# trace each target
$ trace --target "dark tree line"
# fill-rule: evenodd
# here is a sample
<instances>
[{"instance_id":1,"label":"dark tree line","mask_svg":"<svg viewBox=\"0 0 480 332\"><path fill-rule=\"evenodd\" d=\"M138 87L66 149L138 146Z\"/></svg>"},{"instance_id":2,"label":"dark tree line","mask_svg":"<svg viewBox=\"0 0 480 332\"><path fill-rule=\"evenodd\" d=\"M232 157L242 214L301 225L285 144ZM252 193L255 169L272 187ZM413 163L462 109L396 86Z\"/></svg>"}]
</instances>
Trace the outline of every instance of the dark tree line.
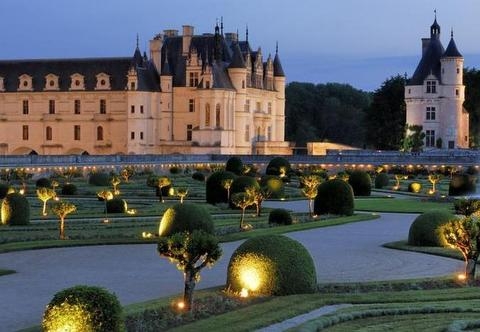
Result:
<instances>
[{"instance_id":1,"label":"dark tree line","mask_svg":"<svg viewBox=\"0 0 480 332\"><path fill-rule=\"evenodd\" d=\"M464 85L466 86L465 95L465 99L464 106L469 113L470 146L477 148L480 146L480 70L473 68L465 68L464 71Z\"/></svg>"}]
</instances>

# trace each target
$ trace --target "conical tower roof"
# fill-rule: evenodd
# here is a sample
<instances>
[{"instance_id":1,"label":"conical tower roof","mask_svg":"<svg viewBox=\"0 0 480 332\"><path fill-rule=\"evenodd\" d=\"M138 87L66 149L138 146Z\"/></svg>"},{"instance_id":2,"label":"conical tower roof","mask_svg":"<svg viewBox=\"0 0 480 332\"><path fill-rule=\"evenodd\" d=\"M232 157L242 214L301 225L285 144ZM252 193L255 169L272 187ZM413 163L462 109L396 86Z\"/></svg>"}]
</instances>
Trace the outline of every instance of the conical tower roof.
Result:
<instances>
[{"instance_id":1,"label":"conical tower roof","mask_svg":"<svg viewBox=\"0 0 480 332\"><path fill-rule=\"evenodd\" d=\"M232 61L229 66L228 68L246 68L246 65L243 57L238 43L234 43L233 48L233 54Z\"/></svg>"}]
</instances>

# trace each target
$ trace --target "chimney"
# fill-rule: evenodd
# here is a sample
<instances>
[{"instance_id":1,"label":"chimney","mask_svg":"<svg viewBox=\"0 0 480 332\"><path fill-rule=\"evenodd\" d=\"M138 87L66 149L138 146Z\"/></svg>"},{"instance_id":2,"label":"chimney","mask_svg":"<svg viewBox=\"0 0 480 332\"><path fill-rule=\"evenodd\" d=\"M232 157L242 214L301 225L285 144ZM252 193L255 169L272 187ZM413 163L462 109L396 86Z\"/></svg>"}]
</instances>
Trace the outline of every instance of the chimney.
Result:
<instances>
[{"instance_id":1,"label":"chimney","mask_svg":"<svg viewBox=\"0 0 480 332\"><path fill-rule=\"evenodd\" d=\"M178 30L174 29L168 29L164 30L164 36L167 37L177 37L178 35Z\"/></svg>"},{"instance_id":2,"label":"chimney","mask_svg":"<svg viewBox=\"0 0 480 332\"><path fill-rule=\"evenodd\" d=\"M159 34L158 34L149 42L150 52L150 57L153 62L156 69L159 74L161 73L161 51L163 44L163 35Z\"/></svg>"},{"instance_id":3,"label":"chimney","mask_svg":"<svg viewBox=\"0 0 480 332\"><path fill-rule=\"evenodd\" d=\"M189 25L183 25L182 48L182 55L186 56L189 53L191 41L194 33L194 27Z\"/></svg>"},{"instance_id":4,"label":"chimney","mask_svg":"<svg viewBox=\"0 0 480 332\"><path fill-rule=\"evenodd\" d=\"M225 33L225 38L227 42L227 43L231 43L239 41L238 40L238 35L237 33L233 33L229 32L231 33Z\"/></svg>"}]
</instances>

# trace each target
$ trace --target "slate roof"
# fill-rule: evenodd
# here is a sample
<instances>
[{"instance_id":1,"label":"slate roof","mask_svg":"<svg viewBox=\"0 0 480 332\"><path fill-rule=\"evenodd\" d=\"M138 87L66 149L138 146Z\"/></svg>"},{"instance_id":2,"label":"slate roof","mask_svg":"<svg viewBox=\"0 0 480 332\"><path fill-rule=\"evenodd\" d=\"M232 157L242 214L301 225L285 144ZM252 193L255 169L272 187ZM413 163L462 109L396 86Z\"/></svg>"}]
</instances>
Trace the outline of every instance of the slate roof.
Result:
<instances>
[{"instance_id":1,"label":"slate roof","mask_svg":"<svg viewBox=\"0 0 480 332\"><path fill-rule=\"evenodd\" d=\"M463 57L461 53L459 52L457 48L454 40L452 36L445 52L443 55L443 57Z\"/></svg>"},{"instance_id":2,"label":"slate roof","mask_svg":"<svg viewBox=\"0 0 480 332\"><path fill-rule=\"evenodd\" d=\"M273 66L274 72L274 76L281 77L285 77L285 75L278 53L278 51L275 55Z\"/></svg>"},{"instance_id":3,"label":"slate roof","mask_svg":"<svg viewBox=\"0 0 480 332\"><path fill-rule=\"evenodd\" d=\"M240 48L238 44L239 43L233 43L232 46L233 51L232 60L230 64L229 63L229 68L246 68L246 65Z\"/></svg>"},{"instance_id":4,"label":"slate roof","mask_svg":"<svg viewBox=\"0 0 480 332\"><path fill-rule=\"evenodd\" d=\"M441 68L440 59L445 52L443 46L438 38L431 38L427 47L412 77L409 82L409 85L423 85L424 80L428 75L432 74L440 80L441 76Z\"/></svg>"}]
</instances>

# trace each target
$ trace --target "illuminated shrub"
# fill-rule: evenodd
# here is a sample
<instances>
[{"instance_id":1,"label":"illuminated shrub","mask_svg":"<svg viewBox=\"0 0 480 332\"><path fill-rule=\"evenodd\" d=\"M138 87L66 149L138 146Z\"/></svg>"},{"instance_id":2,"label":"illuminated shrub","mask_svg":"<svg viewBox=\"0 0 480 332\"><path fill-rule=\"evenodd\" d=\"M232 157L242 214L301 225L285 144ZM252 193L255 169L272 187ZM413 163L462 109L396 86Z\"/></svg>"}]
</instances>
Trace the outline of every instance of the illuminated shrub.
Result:
<instances>
[{"instance_id":1,"label":"illuminated shrub","mask_svg":"<svg viewBox=\"0 0 480 332\"><path fill-rule=\"evenodd\" d=\"M28 200L22 195L18 193L11 193L6 196L2 201L1 214L1 223L13 226L18 225L25 225L29 224L30 218L30 206Z\"/></svg>"},{"instance_id":2,"label":"illuminated shrub","mask_svg":"<svg viewBox=\"0 0 480 332\"><path fill-rule=\"evenodd\" d=\"M314 201L314 213L318 215L323 214L346 215L348 216L353 214L354 210L354 197L352 187L344 181L339 179L333 179L321 183L318 187L318 193Z\"/></svg>"},{"instance_id":3,"label":"illuminated shrub","mask_svg":"<svg viewBox=\"0 0 480 332\"><path fill-rule=\"evenodd\" d=\"M192 179L203 182L205 181L205 175L201 172L194 172L192 175Z\"/></svg>"},{"instance_id":4,"label":"illuminated shrub","mask_svg":"<svg viewBox=\"0 0 480 332\"><path fill-rule=\"evenodd\" d=\"M232 255L228 266L227 277L227 289L239 294L245 288L250 294L272 295L284 295L304 293L311 293L316 291L316 274L314 262L308 251L299 242L282 235L267 235L251 238L238 247Z\"/></svg>"},{"instance_id":5,"label":"illuminated shrub","mask_svg":"<svg viewBox=\"0 0 480 332\"><path fill-rule=\"evenodd\" d=\"M9 184L8 184L4 182L0 182L0 199L2 199L6 197L8 193L10 187Z\"/></svg>"},{"instance_id":6,"label":"illuminated shrub","mask_svg":"<svg viewBox=\"0 0 480 332\"><path fill-rule=\"evenodd\" d=\"M236 177L234 173L227 171L218 171L211 174L208 178L206 182L206 199L207 203L212 204L228 202L228 193L222 184L224 180L230 179L234 180Z\"/></svg>"},{"instance_id":7,"label":"illuminated shrub","mask_svg":"<svg viewBox=\"0 0 480 332\"><path fill-rule=\"evenodd\" d=\"M262 188L267 188L270 194L270 198L283 198L285 197L284 190L284 184L282 180L277 176L271 175L266 175L261 178L261 179L260 183Z\"/></svg>"},{"instance_id":8,"label":"illuminated shrub","mask_svg":"<svg viewBox=\"0 0 480 332\"><path fill-rule=\"evenodd\" d=\"M88 182L90 185L99 186L109 187L111 185L110 180L110 175L106 173L102 172L95 172L97 173L92 173L89 178Z\"/></svg>"},{"instance_id":9,"label":"illuminated shrub","mask_svg":"<svg viewBox=\"0 0 480 332\"><path fill-rule=\"evenodd\" d=\"M39 188L51 188L51 183L50 179L42 177L43 178L39 178L36 182L36 187Z\"/></svg>"},{"instance_id":10,"label":"illuminated shrub","mask_svg":"<svg viewBox=\"0 0 480 332\"><path fill-rule=\"evenodd\" d=\"M381 189L389 185L389 178L387 173L379 173L375 178L375 188L377 189Z\"/></svg>"},{"instance_id":11,"label":"illuminated shrub","mask_svg":"<svg viewBox=\"0 0 480 332\"><path fill-rule=\"evenodd\" d=\"M449 187L449 196L458 196L470 194L475 193L476 189L476 177L468 174L454 174L450 182Z\"/></svg>"},{"instance_id":12,"label":"illuminated shrub","mask_svg":"<svg viewBox=\"0 0 480 332\"><path fill-rule=\"evenodd\" d=\"M268 222L270 224L291 225L293 222L292 216L288 210L282 209L278 208L280 209L275 209L270 212Z\"/></svg>"},{"instance_id":13,"label":"illuminated shrub","mask_svg":"<svg viewBox=\"0 0 480 332\"><path fill-rule=\"evenodd\" d=\"M61 193L63 195L68 195L66 196L72 195L76 195L77 193L77 186L74 184L70 183L67 183L62 186Z\"/></svg>"},{"instance_id":14,"label":"illuminated shrub","mask_svg":"<svg viewBox=\"0 0 480 332\"><path fill-rule=\"evenodd\" d=\"M184 203L175 205L167 209L163 215L159 227L159 236L169 236L175 233L187 231L191 232L195 230L202 230L210 234L214 234L214 227L212 219L208 211L201 205L186 202Z\"/></svg>"},{"instance_id":15,"label":"illuminated shrub","mask_svg":"<svg viewBox=\"0 0 480 332\"><path fill-rule=\"evenodd\" d=\"M370 176L367 172L358 170L354 170L350 175L348 181L352 188L355 196L370 196L371 192L371 180Z\"/></svg>"},{"instance_id":16,"label":"illuminated shrub","mask_svg":"<svg viewBox=\"0 0 480 332\"><path fill-rule=\"evenodd\" d=\"M128 208L127 202L123 199L119 198L114 198L110 200L107 200L106 203L107 213L126 213L126 212Z\"/></svg>"},{"instance_id":17,"label":"illuminated shrub","mask_svg":"<svg viewBox=\"0 0 480 332\"><path fill-rule=\"evenodd\" d=\"M43 315L42 328L43 331L81 331L104 332L118 332L124 330L122 315L122 308L116 296L104 289L99 287L85 286L76 286L56 293L48 305Z\"/></svg>"},{"instance_id":18,"label":"illuminated shrub","mask_svg":"<svg viewBox=\"0 0 480 332\"><path fill-rule=\"evenodd\" d=\"M473 215L472 214L477 211L480 210L480 199L458 199L454 201L454 205L455 213L467 216Z\"/></svg>"},{"instance_id":19,"label":"illuminated shrub","mask_svg":"<svg viewBox=\"0 0 480 332\"><path fill-rule=\"evenodd\" d=\"M242 160L238 157L234 157L236 156L232 157L227 160L225 170L228 171L229 171L237 175L241 175L243 171L243 164Z\"/></svg>"},{"instance_id":20,"label":"illuminated shrub","mask_svg":"<svg viewBox=\"0 0 480 332\"><path fill-rule=\"evenodd\" d=\"M246 188L251 187L260 188L258 181L254 178L249 176L238 176L233 182L231 188L231 194L242 192L246 192L245 191Z\"/></svg>"},{"instance_id":21,"label":"illuminated shrub","mask_svg":"<svg viewBox=\"0 0 480 332\"><path fill-rule=\"evenodd\" d=\"M451 212L439 210L441 211L432 211L426 212L417 217L411 225L409 230L408 243L409 245L420 246L442 246L445 244L441 230L441 226L451 220L456 218Z\"/></svg>"},{"instance_id":22,"label":"illuminated shrub","mask_svg":"<svg viewBox=\"0 0 480 332\"><path fill-rule=\"evenodd\" d=\"M291 170L291 166L288 160L282 157L276 157L272 159L271 159L268 165L267 164L266 173L268 175L274 175L279 176L283 178L288 176Z\"/></svg>"},{"instance_id":23,"label":"illuminated shrub","mask_svg":"<svg viewBox=\"0 0 480 332\"><path fill-rule=\"evenodd\" d=\"M408 191L412 193L418 193L420 192L422 187L420 183L416 182L411 182L408 187Z\"/></svg>"}]
</instances>

